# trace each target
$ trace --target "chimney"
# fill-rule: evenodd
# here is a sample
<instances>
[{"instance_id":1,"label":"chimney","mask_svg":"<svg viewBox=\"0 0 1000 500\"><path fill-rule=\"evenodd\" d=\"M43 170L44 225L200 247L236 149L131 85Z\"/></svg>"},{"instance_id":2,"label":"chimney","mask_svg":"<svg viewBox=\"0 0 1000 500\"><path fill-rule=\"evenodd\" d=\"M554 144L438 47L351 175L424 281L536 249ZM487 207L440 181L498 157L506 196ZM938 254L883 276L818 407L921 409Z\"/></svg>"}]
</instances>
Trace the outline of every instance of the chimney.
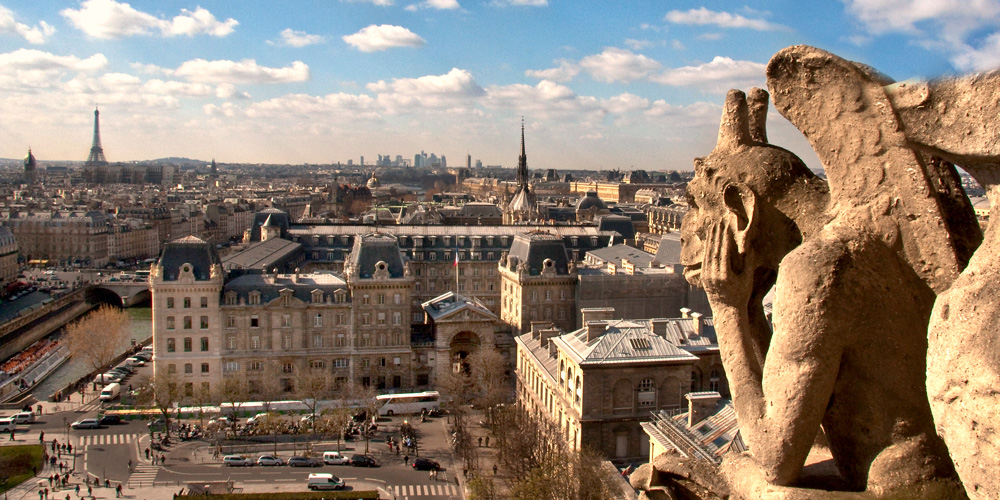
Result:
<instances>
[{"instance_id":1,"label":"chimney","mask_svg":"<svg viewBox=\"0 0 1000 500\"><path fill-rule=\"evenodd\" d=\"M691 309L686 307L680 308L681 318L688 318L690 317Z\"/></svg>"},{"instance_id":2,"label":"chimney","mask_svg":"<svg viewBox=\"0 0 1000 500\"><path fill-rule=\"evenodd\" d=\"M703 326L702 313L694 312L690 314L692 321L694 331L693 335L702 336Z\"/></svg>"},{"instance_id":3,"label":"chimney","mask_svg":"<svg viewBox=\"0 0 1000 500\"><path fill-rule=\"evenodd\" d=\"M586 341L589 342L594 339L595 339L604 334L607 328L607 322L603 321L591 321L586 323L587 334Z\"/></svg>"},{"instance_id":4,"label":"chimney","mask_svg":"<svg viewBox=\"0 0 1000 500\"><path fill-rule=\"evenodd\" d=\"M718 392L698 392L688 393L685 397L689 400L688 423L688 427L691 428L706 418L712 415L721 396Z\"/></svg>"},{"instance_id":5,"label":"chimney","mask_svg":"<svg viewBox=\"0 0 1000 500\"><path fill-rule=\"evenodd\" d=\"M536 340L540 340L540 332L546 325L547 327L549 323L542 321L531 321L530 324L531 328L531 332L532 338Z\"/></svg>"},{"instance_id":6,"label":"chimney","mask_svg":"<svg viewBox=\"0 0 1000 500\"><path fill-rule=\"evenodd\" d=\"M669 324L669 320L662 318L654 318L650 320L652 330L654 334L662 338L666 338L667 325Z\"/></svg>"},{"instance_id":7,"label":"chimney","mask_svg":"<svg viewBox=\"0 0 1000 500\"><path fill-rule=\"evenodd\" d=\"M299 281L299 276L300 270L299 268L295 268L294 273L292 278L292 282L297 284Z\"/></svg>"},{"instance_id":8,"label":"chimney","mask_svg":"<svg viewBox=\"0 0 1000 500\"><path fill-rule=\"evenodd\" d=\"M554 337L561 335L562 331L556 328L548 328L544 330L541 330L540 334L542 341L542 346L547 347L549 355L553 358L557 357L557 348L555 343L550 340Z\"/></svg>"},{"instance_id":9,"label":"chimney","mask_svg":"<svg viewBox=\"0 0 1000 500\"><path fill-rule=\"evenodd\" d=\"M580 310L582 318L582 324L586 325L592 321L600 321L614 319L615 311L614 307L603 307L601 308L584 308Z\"/></svg>"}]
</instances>

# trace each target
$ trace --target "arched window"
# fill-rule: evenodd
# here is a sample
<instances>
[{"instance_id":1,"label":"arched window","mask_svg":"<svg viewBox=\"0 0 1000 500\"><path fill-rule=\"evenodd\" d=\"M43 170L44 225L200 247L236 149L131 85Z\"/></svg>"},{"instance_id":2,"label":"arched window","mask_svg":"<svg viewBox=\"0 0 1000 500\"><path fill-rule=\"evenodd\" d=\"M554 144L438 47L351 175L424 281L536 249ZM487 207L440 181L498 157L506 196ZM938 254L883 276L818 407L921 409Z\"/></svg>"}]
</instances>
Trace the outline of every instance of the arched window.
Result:
<instances>
[{"instance_id":1,"label":"arched window","mask_svg":"<svg viewBox=\"0 0 1000 500\"><path fill-rule=\"evenodd\" d=\"M655 382L651 379L647 378L639 382L638 389L638 405L641 407L655 406L656 396L656 387Z\"/></svg>"},{"instance_id":2,"label":"arched window","mask_svg":"<svg viewBox=\"0 0 1000 500\"><path fill-rule=\"evenodd\" d=\"M709 390L718 392L720 389L720 375L718 369L712 369L710 372L709 386Z\"/></svg>"}]
</instances>

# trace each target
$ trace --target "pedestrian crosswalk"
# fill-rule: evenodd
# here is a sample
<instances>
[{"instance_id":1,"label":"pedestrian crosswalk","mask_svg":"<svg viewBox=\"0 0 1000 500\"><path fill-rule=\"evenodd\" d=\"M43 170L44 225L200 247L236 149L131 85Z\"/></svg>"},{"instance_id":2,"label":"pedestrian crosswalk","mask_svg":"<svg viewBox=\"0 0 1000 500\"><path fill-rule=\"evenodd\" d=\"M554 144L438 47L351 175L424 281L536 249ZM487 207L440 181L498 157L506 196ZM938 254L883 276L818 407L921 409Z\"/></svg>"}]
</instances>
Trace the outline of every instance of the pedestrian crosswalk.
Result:
<instances>
[{"instance_id":1,"label":"pedestrian crosswalk","mask_svg":"<svg viewBox=\"0 0 1000 500\"><path fill-rule=\"evenodd\" d=\"M437 484L431 485L397 485L390 488L392 493L399 497L430 496L443 496L447 497L454 496L459 496L458 491L456 486L449 484L445 485Z\"/></svg>"},{"instance_id":2,"label":"pedestrian crosswalk","mask_svg":"<svg viewBox=\"0 0 1000 500\"><path fill-rule=\"evenodd\" d=\"M129 444L137 440L140 434L94 434L92 435L85 435L79 436L78 441L80 447L91 445Z\"/></svg>"},{"instance_id":3,"label":"pedestrian crosswalk","mask_svg":"<svg viewBox=\"0 0 1000 500\"><path fill-rule=\"evenodd\" d=\"M139 488L144 486L142 485L151 485L155 480L159 467L143 463L139 463L134 469L128 480L129 487L134 488Z\"/></svg>"}]
</instances>

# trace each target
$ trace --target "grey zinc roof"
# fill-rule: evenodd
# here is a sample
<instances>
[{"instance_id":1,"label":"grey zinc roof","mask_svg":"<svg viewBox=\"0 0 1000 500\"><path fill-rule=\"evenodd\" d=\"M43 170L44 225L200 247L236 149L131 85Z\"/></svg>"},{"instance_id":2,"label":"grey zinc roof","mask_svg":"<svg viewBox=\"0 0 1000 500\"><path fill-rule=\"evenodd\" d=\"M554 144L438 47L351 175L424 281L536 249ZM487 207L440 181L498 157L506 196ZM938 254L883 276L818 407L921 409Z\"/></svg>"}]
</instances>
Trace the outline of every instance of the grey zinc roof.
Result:
<instances>
[{"instance_id":1,"label":"grey zinc roof","mask_svg":"<svg viewBox=\"0 0 1000 500\"><path fill-rule=\"evenodd\" d=\"M181 266L186 263L191 265L196 280L209 280L211 275L211 266L219 261L212 245L194 236L187 236L166 244L160 258L159 265L163 267L162 278L166 281L173 281L178 278Z\"/></svg>"},{"instance_id":2,"label":"grey zinc roof","mask_svg":"<svg viewBox=\"0 0 1000 500\"><path fill-rule=\"evenodd\" d=\"M678 347L666 339L653 333L648 321L618 320L610 320L604 334L587 342L587 327L555 338L558 345L581 365L647 362L680 361L692 361L698 359L694 355Z\"/></svg>"},{"instance_id":3,"label":"grey zinc roof","mask_svg":"<svg viewBox=\"0 0 1000 500\"><path fill-rule=\"evenodd\" d=\"M399 278L404 276L404 268L398 242L395 236L383 233L370 233L355 239L347 264L363 278L371 278L379 261L385 262L391 278Z\"/></svg>"},{"instance_id":4,"label":"grey zinc roof","mask_svg":"<svg viewBox=\"0 0 1000 500\"><path fill-rule=\"evenodd\" d=\"M602 231L616 231L625 239L635 239L635 229L631 217L624 215L604 215L598 217L598 228Z\"/></svg>"},{"instance_id":5,"label":"grey zinc roof","mask_svg":"<svg viewBox=\"0 0 1000 500\"><path fill-rule=\"evenodd\" d=\"M662 235L661 240L656 253L655 260L662 265L680 264L680 260L681 248L680 233L667 233Z\"/></svg>"},{"instance_id":6,"label":"grey zinc roof","mask_svg":"<svg viewBox=\"0 0 1000 500\"><path fill-rule=\"evenodd\" d=\"M718 349L718 343L713 318L707 317L701 318L702 326L702 333L699 335L695 334L694 318L676 318L667 320L666 331L666 339L676 345L681 346L685 349L691 351L695 351L713 349Z\"/></svg>"},{"instance_id":7,"label":"grey zinc roof","mask_svg":"<svg viewBox=\"0 0 1000 500\"><path fill-rule=\"evenodd\" d=\"M595 226L581 226L521 225L512 226L508 225L481 226L449 225L398 225L379 228L380 233L402 236L440 236L444 235L465 236L511 236L516 233L535 230L543 230L562 236L606 236L610 233L599 231ZM299 236L356 235L367 233L372 230L371 225L351 224L308 225L297 224L288 229L290 234Z\"/></svg>"},{"instance_id":8,"label":"grey zinc roof","mask_svg":"<svg viewBox=\"0 0 1000 500\"><path fill-rule=\"evenodd\" d=\"M434 320L452 315L463 310L469 310L488 317L496 318L496 315L490 311L487 307L475 298L469 298L461 295L457 295L453 292L448 292L440 296L434 298L421 304L425 312Z\"/></svg>"},{"instance_id":9,"label":"grey zinc roof","mask_svg":"<svg viewBox=\"0 0 1000 500\"><path fill-rule=\"evenodd\" d=\"M459 211L459 214L466 217L498 217L502 216L502 212L498 206L492 203L482 202L471 202L463 205Z\"/></svg>"},{"instance_id":10,"label":"grey zinc roof","mask_svg":"<svg viewBox=\"0 0 1000 500\"><path fill-rule=\"evenodd\" d=\"M621 265L623 259L627 259L638 267L648 267L655 257L649 253L624 244L617 244L613 246L590 250L586 253L605 263L609 262L613 262L617 265Z\"/></svg>"},{"instance_id":11,"label":"grey zinc roof","mask_svg":"<svg viewBox=\"0 0 1000 500\"><path fill-rule=\"evenodd\" d=\"M568 260L565 244L562 237L542 232L534 232L532 233L516 235L513 240L509 253L509 257L516 257L518 261L526 263L529 275L540 275L546 258L552 260L558 274L564 275L568 273Z\"/></svg>"},{"instance_id":12,"label":"grey zinc roof","mask_svg":"<svg viewBox=\"0 0 1000 500\"><path fill-rule=\"evenodd\" d=\"M238 298L247 298L252 291L261 292L261 304L265 304L279 297L282 289L291 289L294 297L307 303L312 302L312 292L317 289L323 291L325 295L341 289L346 290L346 282L337 275L324 273L301 274L296 278L290 274L281 274L277 275L253 273L254 274L245 274L229 281L224 288L224 293L236 292Z\"/></svg>"},{"instance_id":13,"label":"grey zinc roof","mask_svg":"<svg viewBox=\"0 0 1000 500\"><path fill-rule=\"evenodd\" d=\"M261 226L269 220L274 224L278 225L281 229L281 237L285 236L290 226L290 219L287 213L278 209L272 208L267 208L254 214L253 222L251 226L251 236L250 241L256 242L261 240Z\"/></svg>"},{"instance_id":14,"label":"grey zinc roof","mask_svg":"<svg viewBox=\"0 0 1000 500\"><path fill-rule=\"evenodd\" d=\"M297 243L278 238L273 238L268 240L252 244L242 251L229 255L222 260L225 269L262 269L266 267L269 270L287 259L294 254L302 252L302 245Z\"/></svg>"}]
</instances>

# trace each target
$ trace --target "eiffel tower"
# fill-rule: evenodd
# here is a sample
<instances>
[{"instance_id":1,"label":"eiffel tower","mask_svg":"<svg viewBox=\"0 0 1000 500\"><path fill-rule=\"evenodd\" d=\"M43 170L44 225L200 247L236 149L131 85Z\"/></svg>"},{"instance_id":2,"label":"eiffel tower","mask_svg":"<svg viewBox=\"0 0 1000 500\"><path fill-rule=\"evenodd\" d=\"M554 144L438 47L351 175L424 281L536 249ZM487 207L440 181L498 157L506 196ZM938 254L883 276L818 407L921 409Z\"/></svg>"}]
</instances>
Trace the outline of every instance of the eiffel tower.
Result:
<instances>
[{"instance_id":1,"label":"eiffel tower","mask_svg":"<svg viewBox=\"0 0 1000 500\"><path fill-rule=\"evenodd\" d=\"M85 163L85 166L106 166L108 163L105 157L101 144L99 126L99 110L95 108L94 133L92 146L88 158Z\"/></svg>"}]
</instances>

